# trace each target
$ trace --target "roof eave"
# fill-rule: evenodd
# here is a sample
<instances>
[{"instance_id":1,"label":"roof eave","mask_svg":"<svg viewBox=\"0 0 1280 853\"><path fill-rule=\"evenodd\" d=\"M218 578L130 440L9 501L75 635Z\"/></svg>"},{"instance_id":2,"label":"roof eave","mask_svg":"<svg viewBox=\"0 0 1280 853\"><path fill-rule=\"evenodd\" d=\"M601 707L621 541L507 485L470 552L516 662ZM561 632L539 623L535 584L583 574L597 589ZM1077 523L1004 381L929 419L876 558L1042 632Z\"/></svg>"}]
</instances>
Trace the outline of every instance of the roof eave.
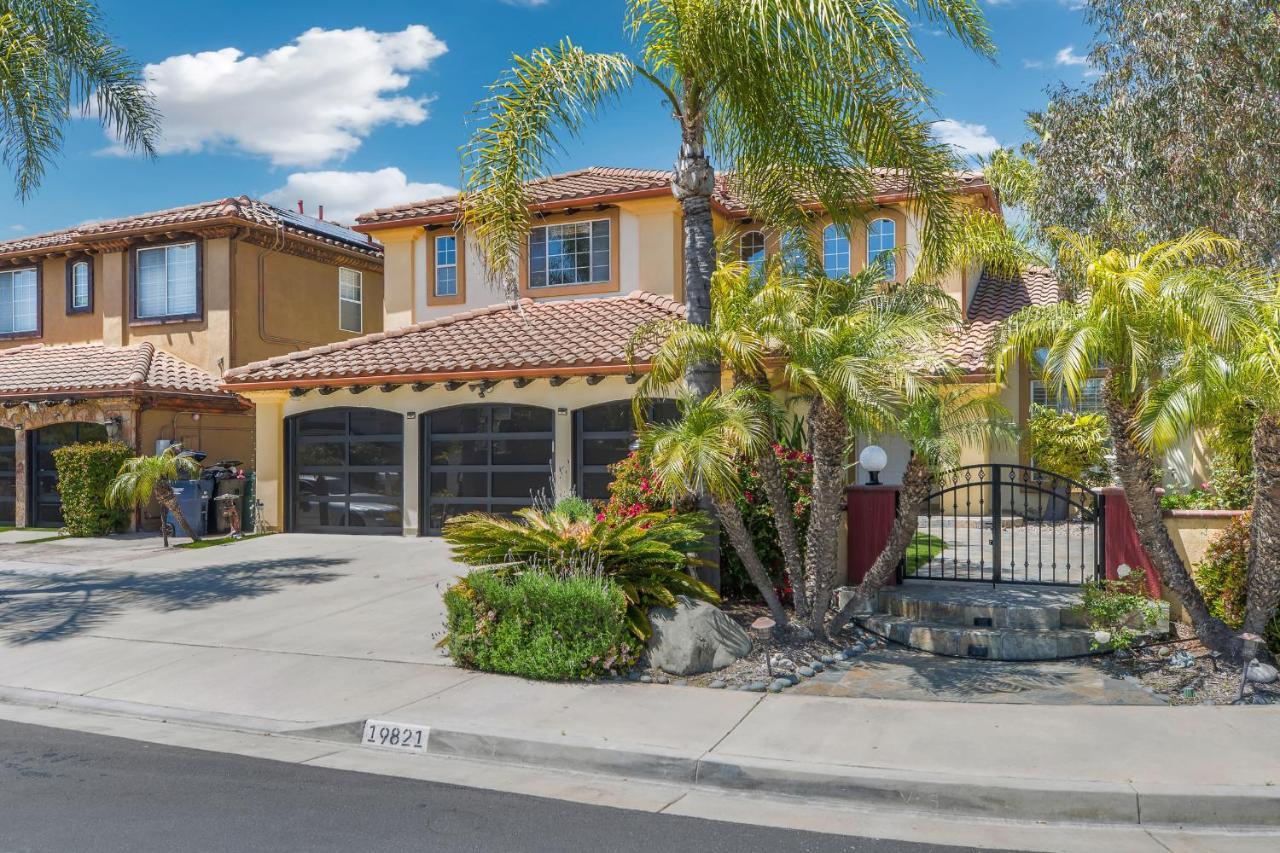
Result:
<instances>
[{"instance_id":1,"label":"roof eave","mask_svg":"<svg viewBox=\"0 0 1280 853\"><path fill-rule=\"evenodd\" d=\"M648 371L651 365L648 361L629 364L597 364L442 371L332 377L314 377L260 381L223 380L221 388L239 393L297 388L341 387L382 384L408 384L418 382L430 382L496 380L525 378L576 377L594 375L630 375Z\"/></svg>"}]
</instances>

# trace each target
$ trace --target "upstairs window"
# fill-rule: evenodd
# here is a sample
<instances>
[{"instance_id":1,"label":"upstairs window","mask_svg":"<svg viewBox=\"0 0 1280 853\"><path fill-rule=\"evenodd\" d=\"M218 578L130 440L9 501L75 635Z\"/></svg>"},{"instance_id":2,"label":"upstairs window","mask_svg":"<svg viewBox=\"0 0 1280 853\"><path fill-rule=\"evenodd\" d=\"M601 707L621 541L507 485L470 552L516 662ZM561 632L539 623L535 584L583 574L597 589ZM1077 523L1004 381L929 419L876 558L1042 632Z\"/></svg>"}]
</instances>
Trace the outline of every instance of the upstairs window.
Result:
<instances>
[{"instance_id":1,"label":"upstairs window","mask_svg":"<svg viewBox=\"0 0 1280 853\"><path fill-rule=\"evenodd\" d=\"M739 254L740 260L751 268L752 272L759 273L763 268L766 256L765 239L764 234L759 231L750 231L741 235L739 245Z\"/></svg>"},{"instance_id":2,"label":"upstairs window","mask_svg":"<svg viewBox=\"0 0 1280 853\"><path fill-rule=\"evenodd\" d=\"M610 219L601 219L536 227L531 230L529 240L529 285L531 289L561 286L606 283L611 279L611 248Z\"/></svg>"},{"instance_id":3,"label":"upstairs window","mask_svg":"<svg viewBox=\"0 0 1280 853\"><path fill-rule=\"evenodd\" d=\"M874 264L883 257L885 273L887 278L892 279L896 277L896 223L890 219L879 219L872 222L868 227L868 250L867 261L868 265Z\"/></svg>"},{"instance_id":4,"label":"upstairs window","mask_svg":"<svg viewBox=\"0 0 1280 853\"><path fill-rule=\"evenodd\" d=\"M346 332L359 333L363 332L362 279L362 272L346 268L339 268L339 329Z\"/></svg>"},{"instance_id":5,"label":"upstairs window","mask_svg":"<svg viewBox=\"0 0 1280 853\"><path fill-rule=\"evenodd\" d=\"M435 255L434 294L439 297L451 297L458 295L457 240L456 236L448 235L435 237Z\"/></svg>"},{"instance_id":6,"label":"upstairs window","mask_svg":"<svg viewBox=\"0 0 1280 853\"><path fill-rule=\"evenodd\" d=\"M35 268L28 268L0 272L0 334L14 334L33 333L38 331L38 301L39 293L37 272Z\"/></svg>"},{"instance_id":7,"label":"upstairs window","mask_svg":"<svg viewBox=\"0 0 1280 853\"><path fill-rule=\"evenodd\" d=\"M799 273L805 269L807 260L804 242L807 238L807 232L803 235L787 230L780 238L780 247L781 263L785 270L791 273Z\"/></svg>"},{"instance_id":8,"label":"upstairs window","mask_svg":"<svg viewBox=\"0 0 1280 853\"><path fill-rule=\"evenodd\" d=\"M67 308L69 313L82 313L91 311L92 279L92 269L90 261L82 259L73 261L68 265Z\"/></svg>"},{"instance_id":9,"label":"upstairs window","mask_svg":"<svg viewBox=\"0 0 1280 853\"><path fill-rule=\"evenodd\" d=\"M185 319L199 316L199 274L196 242L188 242L163 246L138 249L136 255L136 315L138 319Z\"/></svg>"},{"instance_id":10,"label":"upstairs window","mask_svg":"<svg viewBox=\"0 0 1280 853\"><path fill-rule=\"evenodd\" d=\"M834 224L826 226L823 232L823 255L824 273L829 278L839 278L849 275L850 271L851 252L849 239L846 233Z\"/></svg>"}]
</instances>

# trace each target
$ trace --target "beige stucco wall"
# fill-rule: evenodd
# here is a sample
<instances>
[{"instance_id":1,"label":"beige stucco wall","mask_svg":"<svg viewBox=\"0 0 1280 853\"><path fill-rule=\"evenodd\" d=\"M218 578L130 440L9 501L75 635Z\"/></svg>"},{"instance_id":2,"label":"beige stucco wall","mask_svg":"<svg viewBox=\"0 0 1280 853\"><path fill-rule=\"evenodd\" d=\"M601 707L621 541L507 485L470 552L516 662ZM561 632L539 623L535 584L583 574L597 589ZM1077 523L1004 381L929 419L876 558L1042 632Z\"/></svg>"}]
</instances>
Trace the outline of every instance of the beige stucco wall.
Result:
<instances>
[{"instance_id":1,"label":"beige stucco wall","mask_svg":"<svg viewBox=\"0 0 1280 853\"><path fill-rule=\"evenodd\" d=\"M404 414L404 493L403 534L416 537L420 527L420 447L419 416L430 411L470 404L512 404L536 406L554 409L554 485L558 495L573 491L573 411L599 403L630 399L634 388L621 377L607 377L594 386L582 378L571 379L559 387L552 387L546 379L536 380L524 388L515 388L512 382L502 382L482 397L468 385L449 392L441 384L422 391L413 391L410 385L399 386L387 393L375 388L356 394L342 388L327 396L313 392L301 397L291 397L287 391L262 391L245 394L254 402L257 427L255 456L259 495L267 523L279 530L284 520L286 462L284 443L284 422L287 417L327 408L364 407Z\"/></svg>"},{"instance_id":2,"label":"beige stucco wall","mask_svg":"<svg viewBox=\"0 0 1280 853\"><path fill-rule=\"evenodd\" d=\"M1184 564L1192 570L1205 558L1208 547L1231 522L1242 514L1242 511L1222 510L1174 510L1165 512L1165 525Z\"/></svg>"}]
</instances>

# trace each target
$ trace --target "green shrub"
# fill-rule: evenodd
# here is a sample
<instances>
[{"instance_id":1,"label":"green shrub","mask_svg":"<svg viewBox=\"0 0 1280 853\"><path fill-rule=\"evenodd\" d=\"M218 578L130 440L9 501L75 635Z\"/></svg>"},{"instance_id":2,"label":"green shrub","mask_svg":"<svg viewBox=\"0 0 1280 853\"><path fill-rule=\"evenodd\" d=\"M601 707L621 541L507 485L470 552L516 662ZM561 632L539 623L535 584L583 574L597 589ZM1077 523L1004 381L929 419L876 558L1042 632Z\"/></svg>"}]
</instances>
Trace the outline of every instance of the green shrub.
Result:
<instances>
[{"instance_id":1,"label":"green shrub","mask_svg":"<svg viewBox=\"0 0 1280 853\"><path fill-rule=\"evenodd\" d=\"M1162 606L1147 594L1147 583L1144 569L1136 566L1127 576L1116 579L1103 579L1085 583L1082 588L1082 599L1076 610L1087 616L1092 630L1109 635L1105 641L1094 640L1092 647L1097 649L1105 646L1115 650L1128 649L1141 634L1150 631L1156 627L1162 615Z\"/></svg>"},{"instance_id":2,"label":"green shrub","mask_svg":"<svg viewBox=\"0 0 1280 853\"><path fill-rule=\"evenodd\" d=\"M55 449L53 455L56 468L65 526L72 536L98 536L121 529L128 523L128 510L107 508L105 500L106 492L124 462L134 456L133 450L118 441L68 445Z\"/></svg>"},{"instance_id":3,"label":"green shrub","mask_svg":"<svg viewBox=\"0 0 1280 853\"><path fill-rule=\"evenodd\" d=\"M1248 560L1252 514L1247 512L1231 522L1208 547L1205 559L1195 568L1195 581L1204 596L1212 614L1234 628L1242 628L1247 600ZM1280 655L1280 613L1268 623L1265 635L1268 647L1274 654Z\"/></svg>"},{"instance_id":4,"label":"green shrub","mask_svg":"<svg viewBox=\"0 0 1280 853\"><path fill-rule=\"evenodd\" d=\"M791 579L786 576L783 557L774 519L759 471L754 466L744 461L741 476L742 491L737 502L747 528L752 536L756 549L783 601L791 599ZM807 532L812 488L812 456L804 451L775 444L773 450L783 477L796 526L798 542L803 543ZM722 535L721 564L721 591L725 596L758 598L759 594L749 577L736 550L727 545L727 535Z\"/></svg>"},{"instance_id":5,"label":"green shrub","mask_svg":"<svg viewBox=\"0 0 1280 853\"><path fill-rule=\"evenodd\" d=\"M448 634L445 643L458 666L543 680L593 679L625 670L634 664L638 653L625 620L626 602L621 589L608 578L585 575L557 577L539 571L473 571L445 592Z\"/></svg>"},{"instance_id":6,"label":"green shrub","mask_svg":"<svg viewBox=\"0 0 1280 853\"><path fill-rule=\"evenodd\" d=\"M672 509L672 504L660 496L660 490L656 488L656 479L646 458L634 450L628 456L608 467L613 477L609 486L610 498L598 516L598 520L617 522L640 514Z\"/></svg>"},{"instance_id":7,"label":"green shrub","mask_svg":"<svg viewBox=\"0 0 1280 853\"><path fill-rule=\"evenodd\" d=\"M1108 479L1106 456L1108 444L1108 430L1104 416L1097 413L1058 412L1045 406L1033 405L1026 426L1028 449L1038 467L1087 485L1104 485Z\"/></svg>"},{"instance_id":8,"label":"green shrub","mask_svg":"<svg viewBox=\"0 0 1280 853\"><path fill-rule=\"evenodd\" d=\"M605 517L579 522L566 514L529 508L516 511L514 520L475 512L446 520L443 536L452 546L455 558L467 565L482 567L507 566L537 570L560 577L586 573L603 575L615 582L627 600L627 621L639 639L646 639L652 634L647 611L654 606L675 607L677 594L715 602L718 594L686 571L693 561L689 555L702 540L707 522L700 514L641 513L615 522Z\"/></svg>"},{"instance_id":9,"label":"green shrub","mask_svg":"<svg viewBox=\"0 0 1280 853\"><path fill-rule=\"evenodd\" d=\"M571 495L557 500L552 510L567 516L576 522L589 521L596 513L591 503L585 499L574 495Z\"/></svg>"}]
</instances>

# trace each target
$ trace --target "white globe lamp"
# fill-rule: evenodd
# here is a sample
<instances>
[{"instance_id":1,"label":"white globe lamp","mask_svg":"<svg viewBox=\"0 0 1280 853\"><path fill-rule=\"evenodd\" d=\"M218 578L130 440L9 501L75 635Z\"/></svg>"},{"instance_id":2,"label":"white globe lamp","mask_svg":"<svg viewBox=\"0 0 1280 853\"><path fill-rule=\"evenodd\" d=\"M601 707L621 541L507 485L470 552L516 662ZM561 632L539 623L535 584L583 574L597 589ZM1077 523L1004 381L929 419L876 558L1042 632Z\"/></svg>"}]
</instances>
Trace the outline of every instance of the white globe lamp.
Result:
<instances>
[{"instance_id":1,"label":"white globe lamp","mask_svg":"<svg viewBox=\"0 0 1280 853\"><path fill-rule=\"evenodd\" d=\"M863 448L859 455L859 465L869 473L869 485L880 485L879 475L887 465L888 459L886 451L878 445L870 445Z\"/></svg>"}]
</instances>

